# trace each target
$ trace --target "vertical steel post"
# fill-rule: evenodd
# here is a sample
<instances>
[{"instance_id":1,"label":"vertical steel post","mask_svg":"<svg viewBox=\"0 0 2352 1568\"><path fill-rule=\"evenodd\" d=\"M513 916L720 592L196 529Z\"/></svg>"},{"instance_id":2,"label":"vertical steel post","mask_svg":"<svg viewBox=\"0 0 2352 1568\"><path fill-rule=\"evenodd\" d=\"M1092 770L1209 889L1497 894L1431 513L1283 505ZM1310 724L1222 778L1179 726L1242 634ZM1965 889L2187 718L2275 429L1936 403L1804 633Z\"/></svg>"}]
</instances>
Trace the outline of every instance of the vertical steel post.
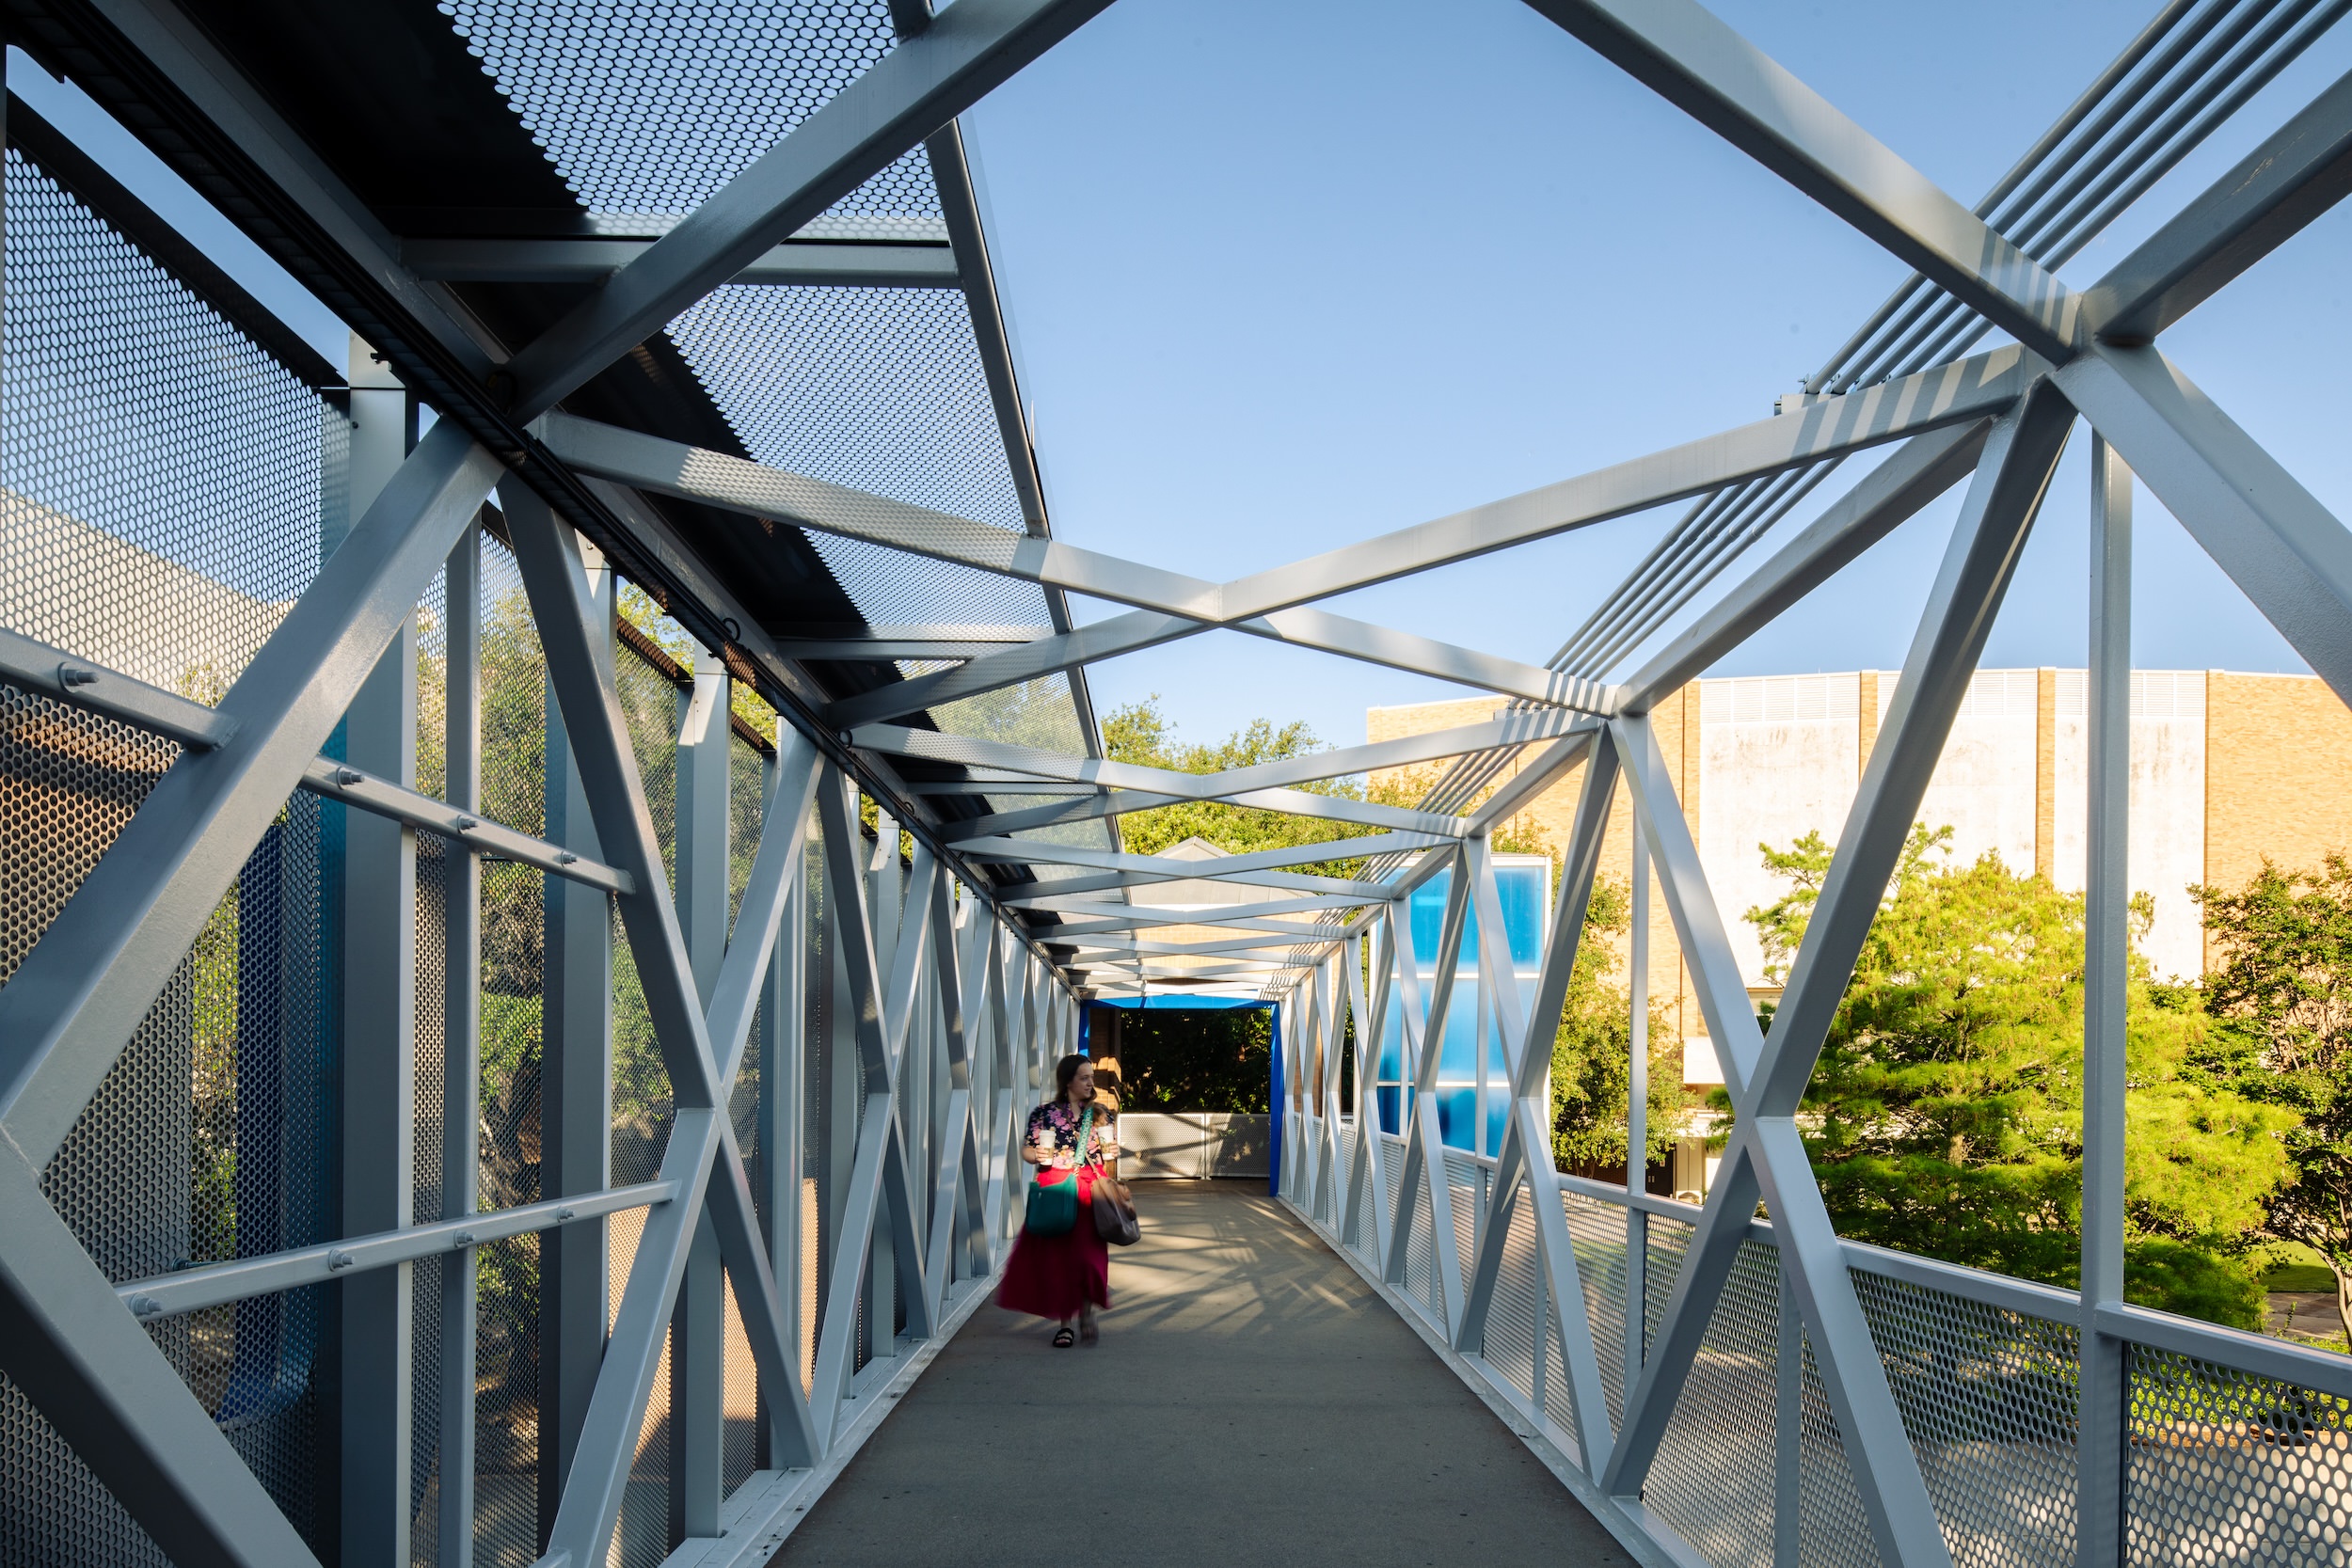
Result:
<instances>
[{"instance_id":1,"label":"vertical steel post","mask_svg":"<svg viewBox=\"0 0 2352 1568\"><path fill-rule=\"evenodd\" d=\"M479 857L460 839L444 846L444 938L445 975L441 1180L443 1219L471 1214L479 1205L477 1139L480 1069L481 866ZM438 1568L470 1568L473 1521L476 1252L463 1247L441 1264L441 1356ZM477 518L450 556L445 578L445 787L447 801L460 812L479 812L481 783L481 525Z\"/></svg>"},{"instance_id":2,"label":"vertical steel post","mask_svg":"<svg viewBox=\"0 0 2352 1568\"><path fill-rule=\"evenodd\" d=\"M671 1544L718 1537L724 1481L725 1284L717 1234L707 1212L699 1218L672 1315L669 1341L670 1441L669 1525ZM707 1006L727 946L729 888L729 693L726 668L707 652L696 659L693 689L682 705L676 748L675 898L683 940L700 1001ZM723 1053L735 1042L713 1040Z\"/></svg>"},{"instance_id":3,"label":"vertical steel post","mask_svg":"<svg viewBox=\"0 0 2352 1568\"><path fill-rule=\"evenodd\" d=\"M1630 802L1634 816L1631 863L1630 930L1629 948L1629 1037L1625 1291L1622 1387L1629 1394L1638 1385L1645 1356L1647 1213L1638 1205L1646 1186L1647 1109L1649 1065L1648 963L1650 904L1649 851L1638 819L1642 805L1637 798Z\"/></svg>"},{"instance_id":4,"label":"vertical steel post","mask_svg":"<svg viewBox=\"0 0 2352 1568\"><path fill-rule=\"evenodd\" d=\"M540 1196L550 1197L594 1193L610 1184L610 1062L612 911L609 896L564 879L545 878L544 907ZM538 1483L540 1535L551 1529L596 1382L608 1331L608 1234L604 1221L586 1221L549 1230L540 1237ZM588 800L551 682L546 687L546 820L548 839L585 858L602 858ZM607 629L597 654L611 671L613 576L599 553L582 545L590 590Z\"/></svg>"},{"instance_id":5,"label":"vertical steel post","mask_svg":"<svg viewBox=\"0 0 2352 1568\"><path fill-rule=\"evenodd\" d=\"M803 1254L808 1216L803 1216L803 1130L805 988L808 974L809 896L806 875L810 856L806 850L789 872L791 885L775 950L765 980L759 1024L759 1150L768 1248L778 1273L787 1341L794 1348L796 1371L804 1379L809 1369L809 1268ZM771 1467L777 1444L772 1416L764 1402L757 1462L762 1468ZM771 759L767 770L771 794L778 761ZM763 1400L782 1397L787 1390L763 1391Z\"/></svg>"},{"instance_id":6,"label":"vertical steel post","mask_svg":"<svg viewBox=\"0 0 2352 1568\"><path fill-rule=\"evenodd\" d=\"M896 968L905 886L898 847L899 830L893 816L878 810L875 845L867 867L867 905L879 977L886 986ZM898 1313L895 1249L878 1244L869 1249L866 1292L866 1307L860 1321L861 1350L866 1360L895 1355ZM899 1091L893 1113L898 1118L902 1147L912 1148L907 1117L912 1084L906 1062L902 1058L897 1074ZM911 1050L915 1034L911 1020L901 1053ZM867 1093L882 1093L885 1085L868 1084Z\"/></svg>"},{"instance_id":7,"label":"vertical steel post","mask_svg":"<svg viewBox=\"0 0 2352 1568\"><path fill-rule=\"evenodd\" d=\"M2080 1416L2077 1432L2077 1568L2113 1568L2122 1560L2127 1389L2123 1345L2093 1326L2096 1307L2122 1301L2123 1281L2124 1117L2129 891L2127 836L2131 733L2131 472L2108 443L2094 436L2092 447L2089 709L2090 752L2085 1008L2084 1124L2081 1224Z\"/></svg>"},{"instance_id":8,"label":"vertical steel post","mask_svg":"<svg viewBox=\"0 0 2352 1568\"><path fill-rule=\"evenodd\" d=\"M342 819L338 932L341 1106L339 1235L350 1236L404 1227L412 1221L414 1176L415 831L378 815L330 807ZM409 1561L412 1408L413 1265L405 1263L356 1275L336 1290L341 1560L355 1567L405 1568ZM413 788L418 705L417 621L407 617L345 713L340 755L352 767ZM407 393L365 343L353 337L349 370L353 423L348 519L361 515L406 458L411 425ZM323 537L323 556L343 542Z\"/></svg>"}]
</instances>

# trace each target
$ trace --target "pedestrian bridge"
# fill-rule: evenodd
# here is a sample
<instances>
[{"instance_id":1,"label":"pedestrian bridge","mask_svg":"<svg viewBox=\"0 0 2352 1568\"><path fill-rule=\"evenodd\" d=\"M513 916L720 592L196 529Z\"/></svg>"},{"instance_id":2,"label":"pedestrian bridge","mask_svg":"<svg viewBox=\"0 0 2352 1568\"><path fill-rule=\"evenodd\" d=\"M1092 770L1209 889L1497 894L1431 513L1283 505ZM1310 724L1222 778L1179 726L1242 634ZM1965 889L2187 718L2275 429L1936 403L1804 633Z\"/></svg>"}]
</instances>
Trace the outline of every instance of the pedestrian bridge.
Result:
<instances>
[{"instance_id":1,"label":"pedestrian bridge","mask_svg":"<svg viewBox=\"0 0 2352 1568\"><path fill-rule=\"evenodd\" d=\"M2257 127L2234 117L2337 24L2340 0L2173 0L1971 209L1691 0L1530 0L1534 9L1909 269L1842 351L1765 419L1292 563L1230 576L1174 538L1154 564L1056 538L959 118L1110 0L0 0L9 49L0 517L0 1562L372 1567L994 1561L1098 1549L1125 1560L1966 1565L2342 1564L2352 1550L2352 1361L2133 1307L2122 1277L2131 533L2136 478L2340 696L2352 697L2352 538L2165 353L2163 333L2324 214L2352 182L2352 83ZM2082 1288L2061 1291L1844 1241L1829 1223L1797 1115L1834 1012L2075 424L2092 450ZM1652 708L1948 492L1958 514L1784 995L1758 1025L1650 719ZM1271 1181L1151 1185L1102 1346L1062 1353L986 1304L1020 1220L1016 1136L1093 1002L1158 989L1272 1005ZM1549 1051L1615 809L1636 824L1629 886L1666 906L1734 1117L1703 1207L1554 1167ZM1430 675L1502 700L1483 722L1219 773L1105 760L1085 678L1089 662L1220 633ZM1619 518L1656 546L1545 665L1353 619L1327 601ZM1120 816L1186 801L1289 814L1326 835L1304 847L1209 857L1126 853ZM2244 156L2079 289L2055 274L2208 141ZM1494 832L1555 784L1580 802L1557 865L1498 861ZM1410 805L1317 791L1324 780L1440 765ZM1645 1148L1647 996L1634 984L1628 1148Z\"/></svg>"}]
</instances>

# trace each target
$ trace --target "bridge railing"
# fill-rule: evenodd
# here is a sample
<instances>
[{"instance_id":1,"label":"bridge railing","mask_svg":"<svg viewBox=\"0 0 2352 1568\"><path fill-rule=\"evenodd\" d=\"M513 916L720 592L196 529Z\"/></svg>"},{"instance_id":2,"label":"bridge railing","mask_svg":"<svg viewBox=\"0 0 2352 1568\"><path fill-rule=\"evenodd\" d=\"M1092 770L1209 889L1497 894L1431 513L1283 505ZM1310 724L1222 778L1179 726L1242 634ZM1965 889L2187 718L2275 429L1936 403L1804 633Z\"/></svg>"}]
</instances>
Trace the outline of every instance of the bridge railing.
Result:
<instances>
[{"instance_id":1,"label":"bridge railing","mask_svg":"<svg viewBox=\"0 0 2352 1568\"><path fill-rule=\"evenodd\" d=\"M2118 1430L2090 1430L2080 1419L2080 1294L1847 1241L1839 1245L1953 1562L2021 1568L2075 1560L2084 1449L2122 1458L2106 1520L2131 1563L2340 1563L2352 1540L2352 1360L2128 1305L2098 1315L2095 1330L2121 1347L2129 1397ZM1581 1299L1551 1300L1526 1181L1510 1208L1482 1340L1455 1344L1425 1204L1414 1208L1397 1272L1378 1253L1383 1218L1398 1213L1407 1139L1378 1132L1379 1159L1358 1164L1358 1121L1292 1113L1287 1145L1305 1151L1286 1174L1285 1198L1470 1380L1568 1468L1577 1492L1623 1535L1683 1564L1867 1564L1881 1561L1832 1399L1781 1266L1781 1239L1768 1218L1749 1222L1641 1493L1611 1496L1581 1450L1558 1310L1565 1305L1590 1337L1610 1433L1618 1433L1703 1210L1561 1172L1554 1179ZM1458 1259L1473 1258L1494 1212L1495 1159L1447 1148L1442 1159ZM1377 1164L1385 1181L1348 1181L1345 1173Z\"/></svg>"}]
</instances>

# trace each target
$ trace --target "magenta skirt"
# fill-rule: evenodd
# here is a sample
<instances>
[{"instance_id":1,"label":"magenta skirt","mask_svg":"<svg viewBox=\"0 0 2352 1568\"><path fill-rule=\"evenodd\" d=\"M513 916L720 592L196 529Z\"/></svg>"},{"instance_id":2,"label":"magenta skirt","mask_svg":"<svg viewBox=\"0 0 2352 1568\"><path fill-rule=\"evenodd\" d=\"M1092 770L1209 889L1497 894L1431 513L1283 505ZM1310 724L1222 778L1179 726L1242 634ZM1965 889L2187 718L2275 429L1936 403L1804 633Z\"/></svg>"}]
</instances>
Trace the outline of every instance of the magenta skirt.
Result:
<instances>
[{"instance_id":1,"label":"magenta skirt","mask_svg":"<svg viewBox=\"0 0 2352 1568\"><path fill-rule=\"evenodd\" d=\"M1077 1220L1072 1230L1060 1236L1041 1237L1024 1231L1017 1238L997 1296L998 1305L1009 1309L1057 1320L1074 1318L1086 1304L1104 1308L1109 1306L1107 1279L1108 1245L1095 1231L1089 1204L1096 1171L1090 1168L1078 1171L1079 1196Z\"/></svg>"}]
</instances>

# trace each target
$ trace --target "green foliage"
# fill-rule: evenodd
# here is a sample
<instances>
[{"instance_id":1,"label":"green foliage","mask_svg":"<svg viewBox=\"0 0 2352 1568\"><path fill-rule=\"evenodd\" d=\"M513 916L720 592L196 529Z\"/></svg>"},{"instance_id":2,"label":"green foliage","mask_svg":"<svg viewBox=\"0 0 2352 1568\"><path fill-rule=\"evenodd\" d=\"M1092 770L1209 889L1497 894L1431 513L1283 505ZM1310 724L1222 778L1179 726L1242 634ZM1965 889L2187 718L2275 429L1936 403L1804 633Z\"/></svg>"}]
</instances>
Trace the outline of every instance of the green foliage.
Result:
<instances>
[{"instance_id":1,"label":"green foliage","mask_svg":"<svg viewBox=\"0 0 2352 1568\"><path fill-rule=\"evenodd\" d=\"M1120 1071L1122 1110L1156 1113L1267 1112L1271 1101L1271 1011L1263 1008L1229 1009L1120 1010L1116 1051Z\"/></svg>"},{"instance_id":2,"label":"green foliage","mask_svg":"<svg viewBox=\"0 0 2352 1568\"><path fill-rule=\"evenodd\" d=\"M2196 888L2207 927L2218 940L2224 962L2206 978L2206 1006L2218 1023L2211 1062L2216 1074L2295 1120L2282 1140L2294 1180L2269 1196L2265 1218L2270 1234L2317 1252L2331 1272L2347 1350L2352 1350L2352 863L2342 853L2328 855L2319 871L2283 871L2267 861L2243 889Z\"/></svg>"},{"instance_id":3,"label":"green foliage","mask_svg":"<svg viewBox=\"0 0 2352 1568\"><path fill-rule=\"evenodd\" d=\"M2084 901L2040 878L2014 874L1991 853L1965 866L1947 862L1950 830L1914 829L1835 1020L1805 1101L1808 1142L1828 1208L1843 1235L2037 1280L2071 1282L2078 1270ZM2225 1084L2205 1067L2206 1020L2150 982L2146 961L2133 955L2127 994L2127 1276L2133 1299L2247 1327L2260 1322L2250 1253L2265 1201L2288 1174L2280 1138L2293 1117ZM1775 979L1785 977L1829 866L1832 847L1813 833L1780 850L1764 847L1765 863L1792 884L1777 902L1750 911Z\"/></svg>"},{"instance_id":4,"label":"green foliage","mask_svg":"<svg viewBox=\"0 0 2352 1568\"><path fill-rule=\"evenodd\" d=\"M1105 755L1111 760L1194 773L1207 773L1300 757L1328 749L1304 721L1295 721L1279 727L1261 718L1215 745L1178 741L1154 694L1113 712L1101 723ZM1232 854L1317 843L1361 832L1355 825L1216 802L1186 802L1119 817L1122 843L1129 853L1157 854L1195 835ZM1364 799L1359 781L1344 778L1302 784L1305 791L1348 800ZM1341 862L1295 867L1307 873L1345 876L1361 863Z\"/></svg>"},{"instance_id":5,"label":"green foliage","mask_svg":"<svg viewBox=\"0 0 2352 1568\"><path fill-rule=\"evenodd\" d=\"M1622 1171L1627 1162L1631 1040L1629 990L1610 982L1617 967L1613 942L1629 928L1630 893L1628 883L1602 879L1596 881L1553 1043L1551 1071L1554 1155L1565 1168ZM1673 1037L1667 1018L1653 1000L1647 1033L1649 1044L1645 1164L1663 1160L1678 1134L1689 1104L1683 1086L1679 1045Z\"/></svg>"}]
</instances>

